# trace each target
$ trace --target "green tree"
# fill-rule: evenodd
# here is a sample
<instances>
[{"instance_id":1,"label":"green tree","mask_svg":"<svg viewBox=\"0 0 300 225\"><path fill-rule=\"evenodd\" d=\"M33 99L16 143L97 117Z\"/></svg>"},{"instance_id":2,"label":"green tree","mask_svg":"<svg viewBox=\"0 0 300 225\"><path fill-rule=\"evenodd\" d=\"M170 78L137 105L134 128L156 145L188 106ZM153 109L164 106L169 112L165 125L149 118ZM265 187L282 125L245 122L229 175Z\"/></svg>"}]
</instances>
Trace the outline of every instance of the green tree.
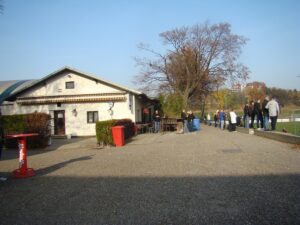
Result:
<instances>
[{"instance_id":1,"label":"green tree","mask_svg":"<svg viewBox=\"0 0 300 225\"><path fill-rule=\"evenodd\" d=\"M172 117L177 117L179 116L183 108L182 100L180 96L175 94L160 94L158 98L160 102L161 106L161 108L165 116Z\"/></svg>"},{"instance_id":2,"label":"green tree","mask_svg":"<svg viewBox=\"0 0 300 225\"><path fill-rule=\"evenodd\" d=\"M234 109L238 109L244 106L244 105L246 101L246 99L243 93L241 92L231 92L228 94L227 101L227 105L228 109L232 108Z\"/></svg>"}]
</instances>

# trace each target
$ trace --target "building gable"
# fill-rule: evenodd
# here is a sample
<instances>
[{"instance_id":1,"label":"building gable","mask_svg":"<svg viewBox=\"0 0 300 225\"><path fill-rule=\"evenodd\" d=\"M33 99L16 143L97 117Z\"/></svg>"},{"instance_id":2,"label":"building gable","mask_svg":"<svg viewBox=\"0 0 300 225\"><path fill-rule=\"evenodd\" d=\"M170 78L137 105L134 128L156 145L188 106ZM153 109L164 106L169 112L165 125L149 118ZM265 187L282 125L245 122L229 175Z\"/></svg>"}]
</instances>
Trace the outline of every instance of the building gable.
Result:
<instances>
[{"instance_id":1,"label":"building gable","mask_svg":"<svg viewBox=\"0 0 300 225\"><path fill-rule=\"evenodd\" d=\"M27 97L38 97L61 96L76 95L97 94L122 93L126 92L120 89L101 82L101 81L91 79L87 77L84 77L76 73L69 71L64 72L56 75L36 85L25 90L17 96L20 98Z\"/></svg>"},{"instance_id":2,"label":"building gable","mask_svg":"<svg viewBox=\"0 0 300 225\"><path fill-rule=\"evenodd\" d=\"M141 95L142 93L137 91L126 88L103 80L97 77L79 71L68 67L65 67L39 80L28 86L27 86L8 97L7 100L14 101L18 99L35 98L45 98L63 96L89 95L98 95L96 94L106 95L113 94L111 95L120 94L131 93L137 95Z\"/></svg>"}]
</instances>

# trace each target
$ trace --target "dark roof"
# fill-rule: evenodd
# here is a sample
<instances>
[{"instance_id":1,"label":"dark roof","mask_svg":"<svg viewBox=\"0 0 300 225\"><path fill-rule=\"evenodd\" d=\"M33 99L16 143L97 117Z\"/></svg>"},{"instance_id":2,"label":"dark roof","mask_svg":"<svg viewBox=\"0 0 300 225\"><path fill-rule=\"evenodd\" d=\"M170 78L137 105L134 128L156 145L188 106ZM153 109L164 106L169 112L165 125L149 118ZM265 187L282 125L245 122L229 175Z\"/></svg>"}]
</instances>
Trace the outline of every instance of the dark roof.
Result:
<instances>
[{"instance_id":1,"label":"dark roof","mask_svg":"<svg viewBox=\"0 0 300 225\"><path fill-rule=\"evenodd\" d=\"M21 89L25 86L27 86L35 81L36 80L13 80L9 81L0 81L0 103L1 105L6 98L7 98L14 93Z\"/></svg>"}]
</instances>

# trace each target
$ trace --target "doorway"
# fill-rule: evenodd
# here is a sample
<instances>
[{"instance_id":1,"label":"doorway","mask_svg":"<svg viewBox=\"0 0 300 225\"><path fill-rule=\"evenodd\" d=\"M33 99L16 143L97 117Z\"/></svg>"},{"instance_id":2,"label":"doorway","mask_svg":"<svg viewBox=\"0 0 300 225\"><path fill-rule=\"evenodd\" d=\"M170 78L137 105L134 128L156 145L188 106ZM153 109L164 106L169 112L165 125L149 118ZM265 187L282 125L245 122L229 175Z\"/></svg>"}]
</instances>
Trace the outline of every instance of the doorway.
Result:
<instances>
[{"instance_id":1,"label":"doorway","mask_svg":"<svg viewBox=\"0 0 300 225\"><path fill-rule=\"evenodd\" d=\"M65 111L63 110L57 110L59 111L54 111L54 134L57 135L65 135Z\"/></svg>"}]
</instances>

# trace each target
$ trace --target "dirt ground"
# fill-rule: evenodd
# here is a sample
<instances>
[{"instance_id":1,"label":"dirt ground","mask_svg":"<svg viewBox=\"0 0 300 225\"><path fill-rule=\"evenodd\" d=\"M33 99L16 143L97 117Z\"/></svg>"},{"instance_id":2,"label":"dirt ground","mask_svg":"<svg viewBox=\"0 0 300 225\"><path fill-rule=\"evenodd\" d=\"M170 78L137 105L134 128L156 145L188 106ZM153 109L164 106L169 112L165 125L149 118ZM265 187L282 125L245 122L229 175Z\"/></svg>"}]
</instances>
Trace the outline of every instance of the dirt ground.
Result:
<instances>
[{"instance_id":1,"label":"dirt ground","mask_svg":"<svg viewBox=\"0 0 300 225\"><path fill-rule=\"evenodd\" d=\"M172 133L158 134L145 134L137 136L123 147L97 148L95 138L79 138L68 140L54 140L53 145L43 150L28 150L28 166L36 169L36 176L25 179L10 179L0 182L0 224L167 224L300 224L300 151L295 150L294 146L255 136L236 132L232 133L203 125L199 133L181 134ZM0 162L0 176L9 177L11 172L18 167L18 152L4 151L3 158Z\"/></svg>"}]
</instances>

